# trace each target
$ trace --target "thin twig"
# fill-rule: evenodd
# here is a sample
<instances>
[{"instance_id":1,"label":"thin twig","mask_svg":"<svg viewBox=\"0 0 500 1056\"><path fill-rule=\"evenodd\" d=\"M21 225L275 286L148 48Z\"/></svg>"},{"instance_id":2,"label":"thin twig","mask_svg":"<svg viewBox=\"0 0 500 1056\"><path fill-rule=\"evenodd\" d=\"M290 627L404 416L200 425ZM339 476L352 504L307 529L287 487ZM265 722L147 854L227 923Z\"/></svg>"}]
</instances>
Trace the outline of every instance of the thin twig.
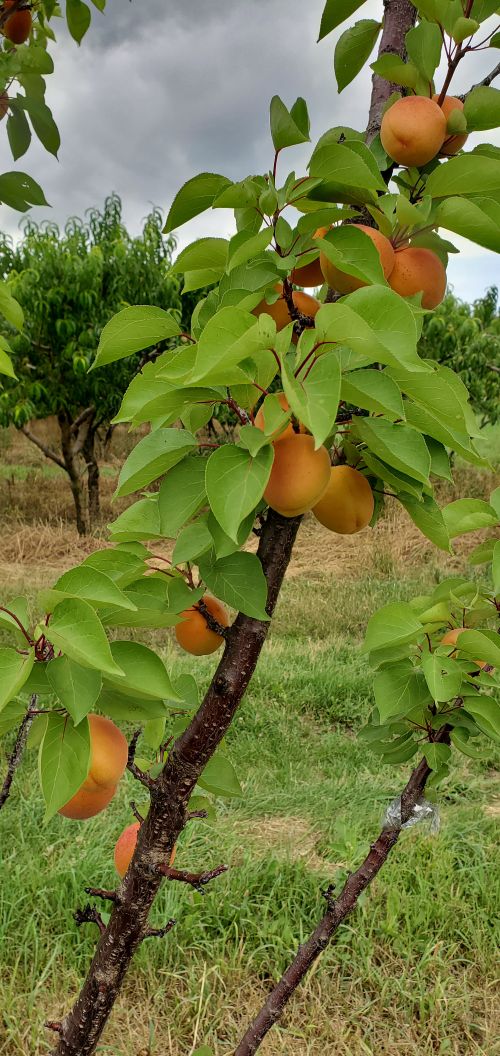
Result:
<instances>
[{"instance_id":1,"label":"thin twig","mask_svg":"<svg viewBox=\"0 0 500 1056\"><path fill-rule=\"evenodd\" d=\"M176 924L176 920L172 918L168 920L166 925L161 928L151 928L146 931L143 937L145 939L154 937L161 938L168 934Z\"/></svg>"},{"instance_id":2,"label":"thin twig","mask_svg":"<svg viewBox=\"0 0 500 1056\"><path fill-rule=\"evenodd\" d=\"M204 887L214 879L226 872L229 867L225 864L219 866L212 870L199 873L194 873L183 870L176 869L168 865L160 866L160 871L165 878L169 880L181 882L191 886L201 893Z\"/></svg>"},{"instance_id":3,"label":"thin twig","mask_svg":"<svg viewBox=\"0 0 500 1056\"><path fill-rule=\"evenodd\" d=\"M78 909L74 914L74 918L78 927L86 923L92 923L98 926L97 927L102 935L106 929L106 926L100 914L96 908L89 904L82 909Z\"/></svg>"},{"instance_id":4,"label":"thin twig","mask_svg":"<svg viewBox=\"0 0 500 1056\"><path fill-rule=\"evenodd\" d=\"M230 628L223 626L213 615L204 601L200 599L195 606L204 618L208 628L221 637L225 639L227 638Z\"/></svg>"},{"instance_id":5,"label":"thin twig","mask_svg":"<svg viewBox=\"0 0 500 1056\"><path fill-rule=\"evenodd\" d=\"M134 733L130 742L128 753L127 768L139 782L151 791L155 785L155 780L137 766L135 762L135 757L138 740L142 732L142 729L138 729Z\"/></svg>"},{"instance_id":6,"label":"thin twig","mask_svg":"<svg viewBox=\"0 0 500 1056\"><path fill-rule=\"evenodd\" d=\"M29 732L35 717L38 698L36 694L32 694L29 707L20 725L18 730L14 747L12 752L8 760L7 771L0 794L0 810L2 809L9 796L15 772L19 765L23 754Z\"/></svg>"},{"instance_id":7,"label":"thin twig","mask_svg":"<svg viewBox=\"0 0 500 1056\"><path fill-rule=\"evenodd\" d=\"M118 895L116 891L99 888L91 887L87 887L83 889L88 895L110 901L118 904L119 900Z\"/></svg>"}]
</instances>

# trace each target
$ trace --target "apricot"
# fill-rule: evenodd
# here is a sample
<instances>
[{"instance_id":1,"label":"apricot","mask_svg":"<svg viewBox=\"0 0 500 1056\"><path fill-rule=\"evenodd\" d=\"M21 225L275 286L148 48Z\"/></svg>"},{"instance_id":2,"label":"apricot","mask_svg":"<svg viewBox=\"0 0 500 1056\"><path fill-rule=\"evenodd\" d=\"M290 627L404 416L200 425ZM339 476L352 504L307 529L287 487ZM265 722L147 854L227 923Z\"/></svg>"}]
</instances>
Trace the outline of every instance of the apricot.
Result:
<instances>
[{"instance_id":1,"label":"apricot","mask_svg":"<svg viewBox=\"0 0 500 1056\"><path fill-rule=\"evenodd\" d=\"M419 167L425 165L438 154L446 137L446 118L444 112L433 99L420 96L409 96L397 100L384 114L381 125L380 136L385 152L399 165Z\"/></svg>"},{"instance_id":2,"label":"apricot","mask_svg":"<svg viewBox=\"0 0 500 1056\"><path fill-rule=\"evenodd\" d=\"M263 299L253 310L253 315L259 316L264 313L269 315L274 319L278 331L282 330L292 321L289 313L287 304L282 294L273 304L269 304ZM292 298L295 306L304 316L314 317L321 306L320 301L301 291L293 291ZM283 288L282 284L277 284L277 289L282 293ZM297 341L295 334L292 340Z\"/></svg>"},{"instance_id":3,"label":"apricot","mask_svg":"<svg viewBox=\"0 0 500 1056\"><path fill-rule=\"evenodd\" d=\"M314 287L321 286L324 281L323 274L320 265L319 258L301 267L296 267L291 274L291 282L295 285L303 287ZM330 228L326 227L320 227L314 232L313 239L324 236Z\"/></svg>"},{"instance_id":4,"label":"apricot","mask_svg":"<svg viewBox=\"0 0 500 1056\"><path fill-rule=\"evenodd\" d=\"M396 251L394 268L389 278L389 283L392 289L404 297L410 297L422 291L422 307L426 309L433 309L439 305L445 296L447 282L446 269L437 255L428 249L415 247L409 247Z\"/></svg>"},{"instance_id":5,"label":"apricot","mask_svg":"<svg viewBox=\"0 0 500 1056\"><path fill-rule=\"evenodd\" d=\"M358 470L346 465L340 465L331 468L329 482L325 492L318 503L313 507L312 511L317 520L330 530L339 534L353 534L358 532L368 525L373 515L374 509L374 497L370 486L367 480Z\"/></svg>"},{"instance_id":6,"label":"apricot","mask_svg":"<svg viewBox=\"0 0 500 1056\"><path fill-rule=\"evenodd\" d=\"M368 284L363 280L340 270L328 258L325 253L320 252L320 265L323 277L330 287L342 294L348 294ZM388 238L377 229L361 224L350 225L365 233L372 241L378 251L385 279L390 276L393 268L395 255L393 247Z\"/></svg>"},{"instance_id":7,"label":"apricot","mask_svg":"<svg viewBox=\"0 0 500 1056\"><path fill-rule=\"evenodd\" d=\"M441 640L441 645L456 645L461 634L466 630L471 628L461 627L455 628L447 631ZM482 669L488 666L485 661L475 659L474 662L478 667ZM456 651L451 654L451 658L455 658L457 654Z\"/></svg>"},{"instance_id":8,"label":"apricot","mask_svg":"<svg viewBox=\"0 0 500 1056\"><path fill-rule=\"evenodd\" d=\"M183 622L176 625L175 634L179 645L187 652L193 655L208 655L220 648L224 641L221 635L209 628L203 615L196 604L190 608L185 610L180 614L183 618ZM215 598L207 594L202 599L208 610L221 626L225 628L229 626L228 612L223 604Z\"/></svg>"},{"instance_id":9,"label":"apricot","mask_svg":"<svg viewBox=\"0 0 500 1056\"><path fill-rule=\"evenodd\" d=\"M8 111L9 107L9 95L5 91L0 94L0 122L5 117Z\"/></svg>"},{"instance_id":10,"label":"apricot","mask_svg":"<svg viewBox=\"0 0 500 1056\"><path fill-rule=\"evenodd\" d=\"M32 18L31 11L26 8L15 10L5 22L2 29L3 35L14 44L20 45L26 42L30 35L32 24ZM4 10L10 8L15 0L5 0L3 7Z\"/></svg>"},{"instance_id":11,"label":"apricot","mask_svg":"<svg viewBox=\"0 0 500 1056\"><path fill-rule=\"evenodd\" d=\"M464 145L468 137L467 133L457 133L447 137L441 147L440 154L450 156L456 154ZM459 98L447 95L441 104L441 108L447 121L451 113L457 109L463 111L464 107L464 103ZM439 95L434 95L433 99L437 104Z\"/></svg>"},{"instance_id":12,"label":"apricot","mask_svg":"<svg viewBox=\"0 0 500 1056\"><path fill-rule=\"evenodd\" d=\"M128 756L128 744L123 734L110 719L91 713L88 717L90 732L90 741L91 751L89 772L85 780L75 794L59 811L61 815L76 820L83 820L95 816L107 806L113 797L120 779L126 767Z\"/></svg>"},{"instance_id":13,"label":"apricot","mask_svg":"<svg viewBox=\"0 0 500 1056\"><path fill-rule=\"evenodd\" d=\"M135 851L140 824L138 821L125 828L116 842L114 850L114 859L116 870L122 879L127 871ZM176 854L176 847L175 843L168 862L171 867L174 863Z\"/></svg>"},{"instance_id":14,"label":"apricot","mask_svg":"<svg viewBox=\"0 0 500 1056\"><path fill-rule=\"evenodd\" d=\"M315 450L312 436L304 434L294 434L284 439L280 439L274 446L275 455L271 474L263 496L272 509L286 517L292 517L303 513L312 508L318 501L327 487L330 475L330 457L324 445Z\"/></svg>"},{"instance_id":15,"label":"apricot","mask_svg":"<svg viewBox=\"0 0 500 1056\"><path fill-rule=\"evenodd\" d=\"M291 422L290 421L284 430L273 442L277 443L290 436L295 435L295 431ZM265 432L264 412L261 406L255 417L255 426ZM283 392L277 392L272 395L277 396L281 407L285 412L290 410L288 400ZM306 431L302 423L299 423L299 433L305 433Z\"/></svg>"}]
</instances>

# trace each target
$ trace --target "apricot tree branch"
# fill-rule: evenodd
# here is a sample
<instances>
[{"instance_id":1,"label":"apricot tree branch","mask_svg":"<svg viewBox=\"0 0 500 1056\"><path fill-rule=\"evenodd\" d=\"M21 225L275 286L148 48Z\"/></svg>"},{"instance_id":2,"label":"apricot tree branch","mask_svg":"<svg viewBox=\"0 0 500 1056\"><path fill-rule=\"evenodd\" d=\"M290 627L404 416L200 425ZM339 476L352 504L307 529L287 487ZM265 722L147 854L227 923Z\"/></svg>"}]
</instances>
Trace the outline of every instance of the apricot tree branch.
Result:
<instances>
[{"instance_id":1,"label":"apricot tree branch","mask_svg":"<svg viewBox=\"0 0 500 1056\"><path fill-rule=\"evenodd\" d=\"M204 601L200 599L195 606L204 618L208 628L223 638L226 639L230 630L230 628L225 627L219 623L217 619L213 615Z\"/></svg>"},{"instance_id":2,"label":"apricot tree branch","mask_svg":"<svg viewBox=\"0 0 500 1056\"><path fill-rule=\"evenodd\" d=\"M176 919L170 918L166 925L161 928L148 928L143 937L145 939L155 937L162 938L172 930L176 923Z\"/></svg>"},{"instance_id":3,"label":"apricot tree branch","mask_svg":"<svg viewBox=\"0 0 500 1056\"><path fill-rule=\"evenodd\" d=\"M466 93L457 97L464 103L468 95L477 88L482 87L486 87L490 86L493 81L500 75L500 63L498 63L492 71L482 80L476 84L472 86L470 90Z\"/></svg>"},{"instance_id":4,"label":"apricot tree branch","mask_svg":"<svg viewBox=\"0 0 500 1056\"><path fill-rule=\"evenodd\" d=\"M183 870L179 870L167 865L160 866L159 870L166 879L176 881L190 885L196 890L203 894L203 888L214 879L226 872L229 867L224 864L209 871L198 873L194 873Z\"/></svg>"},{"instance_id":5,"label":"apricot tree branch","mask_svg":"<svg viewBox=\"0 0 500 1056\"><path fill-rule=\"evenodd\" d=\"M142 731L141 729L137 729L134 733L130 742L128 751L127 768L138 781L150 791L154 788L156 781L137 766L135 762L135 758L137 743Z\"/></svg>"},{"instance_id":6,"label":"apricot tree branch","mask_svg":"<svg viewBox=\"0 0 500 1056\"><path fill-rule=\"evenodd\" d=\"M116 891L99 888L91 887L84 888L85 893L91 896L100 898L104 900L108 900L113 902L117 902L119 901L117 892Z\"/></svg>"},{"instance_id":7,"label":"apricot tree branch","mask_svg":"<svg viewBox=\"0 0 500 1056\"><path fill-rule=\"evenodd\" d=\"M379 57L386 53L396 53L402 58L406 57L405 44L405 35L415 23L417 13L416 8L410 0L384 0L384 25L378 53ZM392 93L400 89L399 85L388 81L374 73L372 80L372 91L370 108L366 133L366 140L369 145L379 132L384 107Z\"/></svg>"},{"instance_id":8,"label":"apricot tree branch","mask_svg":"<svg viewBox=\"0 0 500 1056\"><path fill-rule=\"evenodd\" d=\"M77 926L81 926L85 923L91 923L96 924L101 934L106 930L106 926L100 914L95 907L90 906L90 903L81 910L76 910L74 916Z\"/></svg>"},{"instance_id":9,"label":"apricot tree branch","mask_svg":"<svg viewBox=\"0 0 500 1056\"><path fill-rule=\"evenodd\" d=\"M67 468L63 460L49 447L42 441L26 426L22 426L20 431L36 446L41 450L44 455L55 463L61 468L67 472Z\"/></svg>"},{"instance_id":10,"label":"apricot tree branch","mask_svg":"<svg viewBox=\"0 0 500 1056\"><path fill-rule=\"evenodd\" d=\"M7 771L0 794L0 810L2 809L10 794L12 784L15 773L21 761L29 732L35 717L38 699L37 694L32 694L29 707L20 725L18 730L14 747L8 759L7 766Z\"/></svg>"}]
</instances>

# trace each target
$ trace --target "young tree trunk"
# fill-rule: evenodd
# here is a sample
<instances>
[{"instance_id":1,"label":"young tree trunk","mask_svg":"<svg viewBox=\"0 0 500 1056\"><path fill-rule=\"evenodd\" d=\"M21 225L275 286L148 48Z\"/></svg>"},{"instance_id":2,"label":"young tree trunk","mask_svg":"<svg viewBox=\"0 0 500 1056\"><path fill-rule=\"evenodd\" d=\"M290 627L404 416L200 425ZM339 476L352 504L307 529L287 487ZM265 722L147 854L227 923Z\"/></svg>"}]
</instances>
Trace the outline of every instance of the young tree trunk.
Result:
<instances>
[{"instance_id":1,"label":"young tree trunk","mask_svg":"<svg viewBox=\"0 0 500 1056\"><path fill-rule=\"evenodd\" d=\"M54 1051L55 1056L90 1056L94 1051L115 1001L131 959L140 942L148 935L147 922L150 909L163 879L161 868L168 862L171 851L186 822L187 804L199 776L227 732L252 676L269 629L269 622L258 621L240 613L228 634L223 656L200 708L187 729L174 745L162 773L151 789L151 806L146 819L140 829L136 853L117 895L109 924L103 931L83 988L72 1010L57 1027L61 1038ZM272 616L301 518L285 518L269 510L260 539L258 553L268 584L267 613Z\"/></svg>"},{"instance_id":2,"label":"young tree trunk","mask_svg":"<svg viewBox=\"0 0 500 1056\"><path fill-rule=\"evenodd\" d=\"M83 491L74 448L72 430L72 423L65 411L57 414L61 437L61 448L63 456L64 466L69 478L75 508L77 529L79 534L83 536L87 534L88 528L84 507Z\"/></svg>"},{"instance_id":3,"label":"young tree trunk","mask_svg":"<svg viewBox=\"0 0 500 1056\"><path fill-rule=\"evenodd\" d=\"M91 529L99 523L100 515L100 475L99 466L96 454L96 437L97 431L96 427L90 426L83 444L82 451L85 460L87 471L88 507L89 524Z\"/></svg>"}]
</instances>

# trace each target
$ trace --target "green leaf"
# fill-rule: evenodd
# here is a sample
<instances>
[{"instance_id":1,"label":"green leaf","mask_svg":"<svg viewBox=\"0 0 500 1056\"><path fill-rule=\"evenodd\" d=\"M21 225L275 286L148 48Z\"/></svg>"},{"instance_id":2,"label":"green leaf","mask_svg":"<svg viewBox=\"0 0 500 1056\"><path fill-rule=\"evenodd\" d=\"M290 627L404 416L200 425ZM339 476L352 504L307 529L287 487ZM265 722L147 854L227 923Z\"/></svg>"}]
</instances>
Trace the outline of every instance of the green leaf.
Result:
<instances>
[{"instance_id":1,"label":"green leaf","mask_svg":"<svg viewBox=\"0 0 500 1056\"><path fill-rule=\"evenodd\" d=\"M432 82L441 57L442 43L442 36L438 25L427 21L420 21L418 25L407 33L405 39L406 49L409 57L426 81Z\"/></svg>"},{"instance_id":2,"label":"green leaf","mask_svg":"<svg viewBox=\"0 0 500 1056\"><path fill-rule=\"evenodd\" d=\"M327 0L322 16L319 36L318 40L322 40L327 35L334 29L345 21L364 4L365 0Z\"/></svg>"},{"instance_id":3,"label":"green leaf","mask_svg":"<svg viewBox=\"0 0 500 1056\"><path fill-rule=\"evenodd\" d=\"M286 361L283 365L282 378L285 392L291 408L297 417L304 423L314 436L316 449L320 447L333 430L337 412L340 395L341 372L337 352L331 351L318 358L307 377L302 381L294 376L292 364Z\"/></svg>"},{"instance_id":4,"label":"green leaf","mask_svg":"<svg viewBox=\"0 0 500 1056\"><path fill-rule=\"evenodd\" d=\"M418 336L414 313L408 304L388 286L366 286L355 291L347 297L344 306L357 314L369 327L372 333L373 349L375 353L375 340L379 347L373 358L394 367L402 367L408 370L429 373L432 368L418 356L417 349ZM347 336L344 343L352 344ZM316 318L316 328L318 324L318 314ZM321 312L330 307L326 305Z\"/></svg>"},{"instance_id":5,"label":"green leaf","mask_svg":"<svg viewBox=\"0 0 500 1056\"><path fill-rule=\"evenodd\" d=\"M109 576L104 573L86 565L82 565L63 574L56 582L51 590L42 592L43 602L44 607L49 611L60 601L65 597L80 598L90 602L97 608L107 605L112 605L119 608L134 609L133 605L123 592Z\"/></svg>"},{"instance_id":6,"label":"green leaf","mask_svg":"<svg viewBox=\"0 0 500 1056\"><path fill-rule=\"evenodd\" d=\"M266 250L273 238L273 228L269 227L255 234L249 233L247 229L239 232L232 238L229 246L228 265L227 271L230 272L235 268L244 264L249 260L256 257L260 257L262 253ZM279 244L280 239L277 232L277 238Z\"/></svg>"},{"instance_id":7,"label":"green leaf","mask_svg":"<svg viewBox=\"0 0 500 1056\"><path fill-rule=\"evenodd\" d=\"M46 806L46 821L50 818L73 797L87 777L90 765L91 751L89 725L87 719L75 726L70 717L52 712L48 715L45 733L40 747L39 760L40 781Z\"/></svg>"},{"instance_id":8,"label":"green leaf","mask_svg":"<svg viewBox=\"0 0 500 1056\"><path fill-rule=\"evenodd\" d=\"M228 254L228 242L225 238L207 237L196 240L179 253L171 269L172 273L185 273L189 271L195 271L204 270L214 272L214 277L213 281L217 281L224 272Z\"/></svg>"},{"instance_id":9,"label":"green leaf","mask_svg":"<svg viewBox=\"0 0 500 1056\"><path fill-rule=\"evenodd\" d=\"M374 679L374 693L381 724L386 723L389 718L398 715L404 715L413 709L420 706L424 708L432 703L425 680L408 659L387 666L379 670Z\"/></svg>"},{"instance_id":10,"label":"green leaf","mask_svg":"<svg viewBox=\"0 0 500 1056\"><path fill-rule=\"evenodd\" d=\"M422 661L422 669L433 700L437 703L445 703L457 697L462 683L462 672L458 664L453 659L430 652Z\"/></svg>"},{"instance_id":11,"label":"green leaf","mask_svg":"<svg viewBox=\"0 0 500 1056\"><path fill-rule=\"evenodd\" d=\"M349 146L330 142L318 146L313 153L309 166L310 176L355 188L362 188L366 190L387 190L378 170L374 172L356 151L353 143L349 142Z\"/></svg>"},{"instance_id":12,"label":"green leaf","mask_svg":"<svg viewBox=\"0 0 500 1056\"><path fill-rule=\"evenodd\" d=\"M158 502L158 495L139 500L125 510L112 522L108 526L112 540L116 542L124 542L138 540L150 540L161 536Z\"/></svg>"},{"instance_id":13,"label":"green leaf","mask_svg":"<svg viewBox=\"0 0 500 1056\"><path fill-rule=\"evenodd\" d=\"M486 527L495 526L499 524L499 518L494 508L484 501L479 499L461 499L450 503L442 509L444 520L451 538Z\"/></svg>"},{"instance_id":14,"label":"green leaf","mask_svg":"<svg viewBox=\"0 0 500 1056\"><path fill-rule=\"evenodd\" d=\"M500 204L492 198L480 198L468 199L456 196L448 198L440 203L435 213L436 223L441 227L459 234L471 241L495 252L500 252Z\"/></svg>"},{"instance_id":15,"label":"green leaf","mask_svg":"<svg viewBox=\"0 0 500 1056\"><path fill-rule=\"evenodd\" d=\"M255 619L265 621L269 619L265 608L267 601L267 582L259 559L255 554L239 551L220 559L210 565L201 558L199 564L200 574L213 594L232 607Z\"/></svg>"},{"instance_id":16,"label":"green leaf","mask_svg":"<svg viewBox=\"0 0 500 1056\"><path fill-rule=\"evenodd\" d=\"M144 743L155 752L159 749L165 737L165 732L166 718L162 716L161 718L151 719L146 722L143 733Z\"/></svg>"},{"instance_id":17,"label":"green leaf","mask_svg":"<svg viewBox=\"0 0 500 1056\"><path fill-rule=\"evenodd\" d=\"M258 321L251 313L238 307L223 307L208 322L199 338L195 362L189 378L190 382L208 381L213 384L231 384L231 378L227 371L265 346ZM238 380L243 381L247 380L241 371Z\"/></svg>"},{"instance_id":18,"label":"green leaf","mask_svg":"<svg viewBox=\"0 0 500 1056\"><path fill-rule=\"evenodd\" d=\"M103 572L123 589L135 580L146 569L145 560L147 553L142 557L117 547L93 552L81 564L94 568L98 571Z\"/></svg>"},{"instance_id":19,"label":"green leaf","mask_svg":"<svg viewBox=\"0 0 500 1056\"><path fill-rule=\"evenodd\" d=\"M199 457L187 457L168 472L161 485L158 500L161 536L172 538L176 536L180 528L200 509L206 498L205 485L206 459Z\"/></svg>"},{"instance_id":20,"label":"green leaf","mask_svg":"<svg viewBox=\"0 0 500 1056\"><path fill-rule=\"evenodd\" d=\"M331 263L340 270L368 283L375 283L383 285L385 281L379 254L371 238L364 232L352 224L331 229L325 238L318 238L317 243L321 250Z\"/></svg>"},{"instance_id":21,"label":"green leaf","mask_svg":"<svg viewBox=\"0 0 500 1056\"><path fill-rule=\"evenodd\" d=\"M478 760L486 758L485 753L479 749L474 747L470 742L470 734L468 729L463 726L457 726L451 731L450 738L453 745L467 757Z\"/></svg>"},{"instance_id":22,"label":"green leaf","mask_svg":"<svg viewBox=\"0 0 500 1056\"><path fill-rule=\"evenodd\" d=\"M480 456L473 448L469 436L452 430L448 424L441 421L437 416L433 415L425 409L410 402L406 402L405 408L407 421L423 433L433 438L462 456L465 460L477 465L488 465L487 461Z\"/></svg>"},{"instance_id":23,"label":"green leaf","mask_svg":"<svg viewBox=\"0 0 500 1056\"><path fill-rule=\"evenodd\" d=\"M19 104L28 112L33 129L38 138L47 151L57 157L60 145L60 134L50 109L42 98L39 99L33 96L29 96L21 102L21 97L18 96Z\"/></svg>"},{"instance_id":24,"label":"green leaf","mask_svg":"<svg viewBox=\"0 0 500 1056\"><path fill-rule=\"evenodd\" d=\"M478 86L466 95L463 111L467 121L467 127L469 131L479 131L496 128L500 125L500 90L493 87Z\"/></svg>"},{"instance_id":25,"label":"green leaf","mask_svg":"<svg viewBox=\"0 0 500 1056\"><path fill-rule=\"evenodd\" d=\"M358 407L378 413L382 412L391 418L404 419L405 415L400 389L387 372L374 369L360 369L342 376L341 399Z\"/></svg>"},{"instance_id":26,"label":"green leaf","mask_svg":"<svg viewBox=\"0 0 500 1056\"><path fill-rule=\"evenodd\" d=\"M354 421L351 432L359 439L367 445L368 449L381 459L402 472L425 484L429 484L429 476L431 463L428 449L422 436L416 429L404 423L395 424L380 418L358 418Z\"/></svg>"},{"instance_id":27,"label":"green leaf","mask_svg":"<svg viewBox=\"0 0 500 1056\"><path fill-rule=\"evenodd\" d=\"M198 445L194 436L185 429L159 429L145 436L135 447L126 460L120 472L116 496L120 497L145 487L172 468L185 457L188 452Z\"/></svg>"},{"instance_id":28,"label":"green leaf","mask_svg":"<svg viewBox=\"0 0 500 1056\"><path fill-rule=\"evenodd\" d=\"M115 686L104 688L99 697L97 704L99 710L108 717L115 721L131 722L135 724L163 718L168 714L164 700L142 699L126 696L118 692ZM176 709L182 709L182 704L176 704Z\"/></svg>"},{"instance_id":29,"label":"green leaf","mask_svg":"<svg viewBox=\"0 0 500 1056\"><path fill-rule=\"evenodd\" d=\"M432 413L448 423L453 430L467 432L468 391L457 375L447 368L437 367L432 373L422 374L400 368L389 368L389 373L403 392Z\"/></svg>"},{"instance_id":30,"label":"green leaf","mask_svg":"<svg viewBox=\"0 0 500 1056\"><path fill-rule=\"evenodd\" d=\"M254 521L254 509L250 513L242 522L234 540L226 534L214 516L212 512L209 512L207 524L212 537L217 558L225 557L234 552L242 546L248 537L252 528Z\"/></svg>"},{"instance_id":31,"label":"green leaf","mask_svg":"<svg viewBox=\"0 0 500 1056\"><path fill-rule=\"evenodd\" d=\"M477 546L468 556L469 563L473 565L478 565L492 561L493 557L494 548L496 544L494 539L488 539Z\"/></svg>"},{"instance_id":32,"label":"green leaf","mask_svg":"<svg viewBox=\"0 0 500 1056\"><path fill-rule=\"evenodd\" d=\"M483 661L487 664L497 668L500 667L500 638L495 632L484 630L464 630L460 635L457 644L457 650L461 653L471 656L474 660L478 659Z\"/></svg>"},{"instance_id":33,"label":"green leaf","mask_svg":"<svg viewBox=\"0 0 500 1056\"><path fill-rule=\"evenodd\" d=\"M498 702L489 697L479 695L475 697L467 697L464 703L467 713L473 717L479 729L495 743L500 745L500 707Z\"/></svg>"},{"instance_id":34,"label":"green leaf","mask_svg":"<svg viewBox=\"0 0 500 1056\"><path fill-rule=\"evenodd\" d=\"M242 796L242 790L234 767L230 761L222 752L218 751L210 759L198 780L198 785L202 788L216 796L231 798Z\"/></svg>"},{"instance_id":35,"label":"green leaf","mask_svg":"<svg viewBox=\"0 0 500 1056\"><path fill-rule=\"evenodd\" d=\"M130 641L116 641L111 644L111 650L117 673L105 672L105 680L106 686L110 681L123 696L139 697L145 699L165 699L176 701L180 699L173 686L168 673L162 660L155 652L141 643ZM123 677L118 676L118 671L122 672Z\"/></svg>"},{"instance_id":36,"label":"green leaf","mask_svg":"<svg viewBox=\"0 0 500 1056\"><path fill-rule=\"evenodd\" d=\"M114 662L109 643L102 624L91 605L86 601L74 599L67 599L58 604L53 614L46 632L47 636L54 646L59 649L71 659L84 666L98 669L109 675L122 676L123 672Z\"/></svg>"},{"instance_id":37,"label":"green leaf","mask_svg":"<svg viewBox=\"0 0 500 1056\"><path fill-rule=\"evenodd\" d=\"M213 452L208 460L206 470L206 492L211 509L220 525L230 538L236 541L238 530L242 522L258 504L269 480L274 454L272 447L268 444L254 457L242 449L232 445L226 445Z\"/></svg>"},{"instance_id":38,"label":"green leaf","mask_svg":"<svg viewBox=\"0 0 500 1056\"><path fill-rule=\"evenodd\" d=\"M0 283L0 312L12 326L19 330L22 329L24 321L24 314L20 304L11 295L8 286L4 283Z\"/></svg>"},{"instance_id":39,"label":"green leaf","mask_svg":"<svg viewBox=\"0 0 500 1056\"><path fill-rule=\"evenodd\" d=\"M168 233L208 209L223 190L231 185L231 181L222 175L211 173L202 173L185 183L176 196L170 208L164 229L164 233Z\"/></svg>"},{"instance_id":40,"label":"green leaf","mask_svg":"<svg viewBox=\"0 0 500 1056\"><path fill-rule=\"evenodd\" d=\"M472 153L467 153L453 157L436 167L427 179L426 192L434 198L462 195L469 197L493 194L498 194L500 190L500 163L488 157Z\"/></svg>"},{"instance_id":41,"label":"green leaf","mask_svg":"<svg viewBox=\"0 0 500 1056\"><path fill-rule=\"evenodd\" d=\"M15 161L25 154L31 142L31 133L27 119L22 109L16 105L11 101L11 111L7 120L7 133L12 154Z\"/></svg>"},{"instance_id":42,"label":"green leaf","mask_svg":"<svg viewBox=\"0 0 500 1056\"><path fill-rule=\"evenodd\" d=\"M365 639L362 648L362 652L368 652L396 645L414 642L423 636L422 625L409 605L405 603L395 602L385 606L372 616L368 622Z\"/></svg>"},{"instance_id":43,"label":"green leaf","mask_svg":"<svg viewBox=\"0 0 500 1056\"><path fill-rule=\"evenodd\" d=\"M412 494L417 500L421 500L423 489L423 484L389 466L366 449L362 451L363 461L371 474L385 482L398 496L404 492L405 497Z\"/></svg>"},{"instance_id":44,"label":"green leaf","mask_svg":"<svg viewBox=\"0 0 500 1056\"><path fill-rule=\"evenodd\" d=\"M175 318L168 312L160 308L147 305L140 305L126 308L119 312L106 324L101 333L98 349L91 369L120 360L159 342L180 334L181 330Z\"/></svg>"},{"instance_id":45,"label":"green leaf","mask_svg":"<svg viewBox=\"0 0 500 1056\"><path fill-rule=\"evenodd\" d=\"M10 358L4 350L0 346L0 374L10 377L14 379L16 378L12 363Z\"/></svg>"},{"instance_id":46,"label":"green leaf","mask_svg":"<svg viewBox=\"0 0 500 1056\"><path fill-rule=\"evenodd\" d=\"M35 205L45 206L49 205L41 188L38 183L25 173L18 171L12 171L0 175L0 200L12 208L23 212Z\"/></svg>"},{"instance_id":47,"label":"green leaf","mask_svg":"<svg viewBox=\"0 0 500 1056\"><path fill-rule=\"evenodd\" d=\"M14 618L15 616L26 629L29 625L28 604L27 599L23 596L18 596L8 602L7 607L10 612L0 611L0 628L6 628L10 631L13 631L20 636L24 644L26 640L19 630L19 626Z\"/></svg>"},{"instance_id":48,"label":"green leaf","mask_svg":"<svg viewBox=\"0 0 500 1056\"><path fill-rule=\"evenodd\" d=\"M433 744L426 745L423 753L430 768L435 771L445 764L446 764L452 754L449 746L441 743L431 743Z\"/></svg>"},{"instance_id":49,"label":"green leaf","mask_svg":"<svg viewBox=\"0 0 500 1056\"><path fill-rule=\"evenodd\" d=\"M334 65L339 93L356 77L369 57L377 40L382 25L379 21L365 19L357 22L341 35L336 45L334 57Z\"/></svg>"},{"instance_id":50,"label":"green leaf","mask_svg":"<svg viewBox=\"0 0 500 1056\"><path fill-rule=\"evenodd\" d=\"M31 649L27 656L20 655L13 647L0 647L0 711L17 695L27 681L34 664L34 653Z\"/></svg>"},{"instance_id":51,"label":"green leaf","mask_svg":"<svg viewBox=\"0 0 500 1056\"><path fill-rule=\"evenodd\" d=\"M79 724L94 707L101 691L102 679L100 672L90 668L83 667L71 660L66 656L62 656L50 661L47 665L46 671L49 684L72 719L75 725Z\"/></svg>"},{"instance_id":52,"label":"green leaf","mask_svg":"<svg viewBox=\"0 0 500 1056\"><path fill-rule=\"evenodd\" d=\"M494 545L492 557L492 570L493 586L494 592L497 597L500 595L500 540L498 540Z\"/></svg>"},{"instance_id":53,"label":"green leaf","mask_svg":"<svg viewBox=\"0 0 500 1056\"><path fill-rule=\"evenodd\" d=\"M90 25L91 19L91 14L89 9L83 0L66 0L66 15L69 32L75 41L80 44Z\"/></svg>"},{"instance_id":54,"label":"green leaf","mask_svg":"<svg viewBox=\"0 0 500 1056\"><path fill-rule=\"evenodd\" d=\"M272 97L270 108L270 122L271 134L275 150L279 151L284 148L309 141L309 135L304 133L298 125L287 108L278 95Z\"/></svg>"},{"instance_id":55,"label":"green leaf","mask_svg":"<svg viewBox=\"0 0 500 1056\"><path fill-rule=\"evenodd\" d=\"M398 54L389 53L385 53L380 56L370 65L375 74L388 81L402 87L415 88L418 80L418 70L412 63L404 62Z\"/></svg>"},{"instance_id":56,"label":"green leaf","mask_svg":"<svg viewBox=\"0 0 500 1056\"><path fill-rule=\"evenodd\" d=\"M442 511L432 497L425 494L420 501L410 495L400 493L399 498L402 504L409 514L412 520L423 534L442 550L449 553L451 549L448 531Z\"/></svg>"},{"instance_id":57,"label":"green leaf","mask_svg":"<svg viewBox=\"0 0 500 1056\"><path fill-rule=\"evenodd\" d=\"M172 555L172 560L174 564L178 564L193 560L203 554L213 546L213 540L205 519L199 517L197 520L183 528L179 534Z\"/></svg>"}]
</instances>

